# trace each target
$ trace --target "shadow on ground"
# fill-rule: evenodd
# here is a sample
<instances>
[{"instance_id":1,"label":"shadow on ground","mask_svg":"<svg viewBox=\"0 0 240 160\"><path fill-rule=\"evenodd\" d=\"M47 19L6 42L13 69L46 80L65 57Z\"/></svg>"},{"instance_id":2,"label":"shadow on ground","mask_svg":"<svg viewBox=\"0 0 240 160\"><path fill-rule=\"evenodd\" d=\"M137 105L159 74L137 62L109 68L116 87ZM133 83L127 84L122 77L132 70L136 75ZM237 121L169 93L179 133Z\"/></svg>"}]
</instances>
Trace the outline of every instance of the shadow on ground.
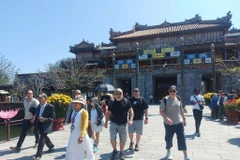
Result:
<instances>
[{"instance_id":1,"label":"shadow on ground","mask_svg":"<svg viewBox=\"0 0 240 160\"><path fill-rule=\"evenodd\" d=\"M10 159L7 160L33 160L34 155L30 156L26 156L18 158Z\"/></svg>"},{"instance_id":2,"label":"shadow on ground","mask_svg":"<svg viewBox=\"0 0 240 160\"><path fill-rule=\"evenodd\" d=\"M6 155L16 153L18 152L14 151L13 151L10 149L6 150L0 150L0 157ZM32 146L30 147L22 148L21 151L31 148L32 148Z\"/></svg>"},{"instance_id":3,"label":"shadow on ground","mask_svg":"<svg viewBox=\"0 0 240 160\"><path fill-rule=\"evenodd\" d=\"M229 139L228 142L229 143L233 145L235 145L239 147L240 147L240 138L231 138L233 139Z\"/></svg>"},{"instance_id":4,"label":"shadow on ground","mask_svg":"<svg viewBox=\"0 0 240 160\"><path fill-rule=\"evenodd\" d=\"M132 159L133 158L132 154L133 156L134 152L133 150L124 150L124 154L126 159ZM102 154L100 155L100 159L98 160L110 160L112 153L108 153L106 154ZM118 153L116 157L117 160L119 157L119 150Z\"/></svg>"},{"instance_id":5,"label":"shadow on ground","mask_svg":"<svg viewBox=\"0 0 240 160\"><path fill-rule=\"evenodd\" d=\"M194 140L196 135L195 132L194 134L186 135L185 136L187 140Z\"/></svg>"}]
</instances>

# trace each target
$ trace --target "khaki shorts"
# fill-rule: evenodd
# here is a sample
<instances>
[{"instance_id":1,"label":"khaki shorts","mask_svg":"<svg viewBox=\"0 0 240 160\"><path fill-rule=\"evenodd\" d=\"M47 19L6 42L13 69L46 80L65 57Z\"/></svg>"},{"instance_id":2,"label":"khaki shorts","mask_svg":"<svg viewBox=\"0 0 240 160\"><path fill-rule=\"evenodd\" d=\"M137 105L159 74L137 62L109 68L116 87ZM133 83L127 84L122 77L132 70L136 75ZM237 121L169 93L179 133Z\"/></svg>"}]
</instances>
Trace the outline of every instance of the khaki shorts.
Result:
<instances>
[{"instance_id":1,"label":"khaki shorts","mask_svg":"<svg viewBox=\"0 0 240 160\"><path fill-rule=\"evenodd\" d=\"M127 131L126 127L127 129L127 124L125 124L119 125L113 122L110 122L110 140L112 141L116 141L117 137L117 133L119 134L120 142L126 142L127 140L127 134L126 129Z\"/></svg>"},{"instance_id":2,"label":"khaki shorts","mask_svg":"<svg viewBox=\"0 0 240 160\"><path fill-rule=\"evenodd\" d=\"M128 133L135 133L136 132L138 134L142 135L143 133L143 120L133 120L133 124L130 126L128 126Z\"/></svg>"}]
</instances>

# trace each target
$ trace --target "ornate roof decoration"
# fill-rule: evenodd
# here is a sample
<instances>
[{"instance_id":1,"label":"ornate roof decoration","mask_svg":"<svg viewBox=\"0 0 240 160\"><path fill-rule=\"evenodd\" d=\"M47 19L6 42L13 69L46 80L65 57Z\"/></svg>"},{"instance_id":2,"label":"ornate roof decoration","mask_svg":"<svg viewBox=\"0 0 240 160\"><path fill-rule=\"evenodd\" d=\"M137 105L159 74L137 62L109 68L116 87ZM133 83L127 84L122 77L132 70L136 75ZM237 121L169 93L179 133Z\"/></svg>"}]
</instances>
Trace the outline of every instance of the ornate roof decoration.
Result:
<instances>
[{"instance_id":1,"label":"ornate roof decoration","mask_svg":"<svg viewBox=\"0 0 240 160\"><path fill-rule=\"evenodd\" d=\"M202 17L200 16L198 15L200 14L196 14L195 17L194 17L190 19L186 19L185 22L188 23L198 23L202 21Z\"/></svg>"},{"instance_id":2,"label":"ornate roof decoration","mask_svg":"<svg viewBox=\"0 0 240 160\"><path fill-rule=\"evenodd\" d=\"M79 51L86 51L93 50L95 46L95 44L93 43L89 43L87 40L86 42L83 38L83 41L78 44L76 44L73 46L68 47L70 48L70 52L75 53Z\"/></svg>"},{"instance_id":3,"label":"ornate roof decoration","mask_svg":"<svg viewBox=\"0 0 240 160\"><path fill-rule=\"evenodd\" d=\"M224 15L222 18L217 18L218 21L231 23L232 14L230 10L225 17Z\"/></svg>"},{"instance_id":4,"label":"ornate roof decoration","mask_svg":"<svg viewBox=\"0 0 240 160\"><path fill-rule=\"evenodd\" d=\"M141 25L137 22L136 22L134 27L136 31L147 29L149 27L146 25Z\"/></svg>"},{"instance_id":5,"label":"ornate roof decoration","mask_svg":"<svg viewBox=\"0 0 240 160\"><path fill-rule=\"evenodd\" d=\"M167 22L166 19L165 20L160 26L161 27L166 27L171 25L171 23Z\"/></svg>"},{"instance_id":6,"label":"ornate roof decoration","mask_svg":"<svg viewBox=\"0 0 240 160\"><path fill-rule=\"evenodd\" d=\"M238 29L234 27L232 28L227 32L230 33L240 33L240 29Z\"/></svg>"}]
</instances>

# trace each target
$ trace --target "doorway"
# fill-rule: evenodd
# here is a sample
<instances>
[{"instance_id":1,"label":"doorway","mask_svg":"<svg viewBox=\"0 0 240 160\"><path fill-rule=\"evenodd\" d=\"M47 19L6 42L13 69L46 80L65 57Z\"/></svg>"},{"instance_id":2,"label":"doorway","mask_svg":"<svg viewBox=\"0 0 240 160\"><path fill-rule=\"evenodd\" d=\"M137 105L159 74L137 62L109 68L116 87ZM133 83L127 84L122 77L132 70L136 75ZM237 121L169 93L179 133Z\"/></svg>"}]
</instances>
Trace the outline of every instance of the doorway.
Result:
<instances>
[{"instance_id":1,"label":"doorway","mask_svg":"<svg viewBox=\"0 0 240 160\"><path fill-rule=\"evenodd\" d=\"M157 102L170 93L168 93L169 86L174 85L178 84L177 83L177 78L174 74L173 76L163 77L155 77L154 80L154 95L155 99L154 97L155 102Z\"/></svg>"}]
</instances>

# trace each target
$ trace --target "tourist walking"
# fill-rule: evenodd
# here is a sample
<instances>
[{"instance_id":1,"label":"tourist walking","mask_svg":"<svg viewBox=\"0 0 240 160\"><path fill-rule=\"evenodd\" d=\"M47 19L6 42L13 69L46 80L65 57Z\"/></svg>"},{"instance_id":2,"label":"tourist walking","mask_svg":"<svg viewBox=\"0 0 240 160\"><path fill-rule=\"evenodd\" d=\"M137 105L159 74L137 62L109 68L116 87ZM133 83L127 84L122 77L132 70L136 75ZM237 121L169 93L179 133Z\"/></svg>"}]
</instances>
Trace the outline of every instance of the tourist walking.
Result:
<instances>
[{"instance_id":1,"label":"tourist walking","mask_svg":"<svg viewBox=\"0 0 240 160\"><path fill-rule=\"evenodd\" d=\"M94 156L91 141L87 133L88 124L89 120L89 116L87 110L83 109L86 104L85 100L81 97L77 96L72 102L74 107L74 110L71 117L71 128L70 126L71 131L68 143L66 156L65 160L83 160L86 155L88 160L95 160Z\"/></svg>"},{"instance_id":2,"label":"tourist walking","mask_svg":"<svg viewBox=\"0 0 240 160\"><path fill-rule=\"evenodd\" d=\"M218 103L218 96L216 94L212 94L211 99L210 105L211 109L211 116L213 120L219 119L219 107L217 103Z\"/></svg>"},{"instance_id":3,"label":"tourist walking","mask_svg":"<svg viewBox=\"0 0 240 160\"><path fill-rule=\"evenodd\" d=\"M169 95L165 97L162 99L162 103L160 105L160 114L163 118L164 119L165 133L166 149L167 149L166 159L172 159L171 150L173 144L172 140L175 132L177 136L178 149L179 151L183 151L184 155L184 160L190 160L187 153L186 138L185 140L184 126L186 126L186 120L182 106L182 104L181 100L177 95L177 86L173 85L169 87ZM183 121L180 120L180 116L182 117Z\"/></svg>"},{"instance_id":4,"label":"tourist walking","mask_svg":"<svg viewBox=\"0 0 240 160\"><path fill-rule=\"evenodd\" d=\"M223 121L224 119L224 115L226 118L226 115L224 107L224 101L225 97L223 95L222 90L218 90L217 92L218 96L218 100L217 104L219 107L219 117L220 121Z\"/></svg>"},{"instance_id":5,"label":"tourist walking","mask_svg":"<svg viewBox=\"0 0 240 160\"><path fill-rule=\"evenodd\" d=\"M39 101L37 99L33 98L33 94L32 90L28 90L26 96L26 100L25 98L23 102L24 108L24 119L22 125L22 129L21 134L16 147L10 147L10 149L15 151L20 152L21 148L22 145L24 141L28 131L32 127L34 120L34 116L37 108L39 104ZM34 148L38 146L37 145L39 141L39 135L37 129L37 128L33 130L35 137L35 143Z\"/></svg>"},{"instance_id":6,"label":"tourist walking","mask_svg":"<svg viewBox=\"0 0 240 160\"><path fill-rule=\"evenodd\" d=\"M133 109L134 114L133 123L132 125L128 127L128 130L130 141L129 149L132 150L133 150L134 144L133 137L133 135L136 131L136 138L135 151L139 151L139 145L141 137L143 133L143 120L145 125L148 124L148 108L149 108L145 100L140 96L140 92L138 88L135 88L133 91L133 97L130 98L130 102Z\"/></svg>"},{"instance_id":7,"label":"tourist walking","mask_svg":"<svg viewBox=\"0 0 240 160\"><path fill-rule=\"evenodd\" d=\"M94 98L91 99L91 103L88 107L89 120L90 120L93 133L92 139L94 140L93 150L95 154L98 150L100 135L100 133L104 124L104 116L103 111L101 107L98 103L98 99L94 97Z\"/></svg>"},{"instance_id":8,"label":"tourist walking","mask_svg":"<svg viewBox=\"0 0 240 160\"><path fill-rule=\"evenodd\" d=\"M202 108L205 101L203 97L200 93L200 90L197 88L195 88L193 92L195 93L190 97L191 104L193 105L193 114L195 122L195 133L197 137L200 137L200 128L202 119L203 109L204 108Z\"/></svg>"},{"instance_id":9,"label":"tourist walking","mask_svg":"<svg viewBox=\"0 0 240 160\"><path fill-rule=\"evenodd\" d=\"M112 99L110 95L108 95L107 91L104 91L103 93L103 97L102 95L100 100L105 102L106 106L107 104L107 107Z\"/></svg>"},{"instance_id":10,"label":"tourist walking","mask_svg":"<svg viewBox=\"0 0 240 160\"><path fill-rule=\"evenodd\" d=\"M70 103L68 107L66 116L65 121L65 125L67 125L69 123L71 115L74 109L74 107L72 103ZM75 90L74 94L74 98L77 96L81 96L82 98L81 93L81 91L79 90Z\"/></svg>"},{"instance_id":11,"label":"tourist walking","mask_svg":"<svg viewBox=\"0 0 240 160\"><path fill-rule=\"evenodd\" d=\"M51 141L49 137L48 138L48 133L52 131L52 122L55 117L54 106L51 104L47 103L47 95L44 93L43 93L39 95L39 99L40 103L37 108L34 122L34 126L32 126L32 130L34 130L36 128L39 130L40 134L40 139L37 151L35 158L35 160L37 160L41 159L42 155L42 153L45 143L49 149L47 152L49 153L53 151L54 146Z\"/></svg>"},{"instance_id":12,"label":"tourist walking","mask_svg":"<svg viewBox=\"0 0 240 160\"><path fill-rule=\"evenodd\" d=\"M122 89L118 88L115 92L115 99L114 101L110 103L108 112L106 117L105 126L107 129L108 127L108 121L110 118L110 138L113 150L111 158L111 160L115 160L117 153L117 144L116 139L117 133L119 134L120 142L120 152L119 157L120 155L120 160L124 160L125 158L124 153L124 149L127 138L127 133L126 128L127 130L127 122L128 124L128 125L132 125L133 117L133 111L130 102L125 98L123 98L123 93ZM129 114L129 122L128 119L128 112Z\"/></svg>"}]
</instances>

